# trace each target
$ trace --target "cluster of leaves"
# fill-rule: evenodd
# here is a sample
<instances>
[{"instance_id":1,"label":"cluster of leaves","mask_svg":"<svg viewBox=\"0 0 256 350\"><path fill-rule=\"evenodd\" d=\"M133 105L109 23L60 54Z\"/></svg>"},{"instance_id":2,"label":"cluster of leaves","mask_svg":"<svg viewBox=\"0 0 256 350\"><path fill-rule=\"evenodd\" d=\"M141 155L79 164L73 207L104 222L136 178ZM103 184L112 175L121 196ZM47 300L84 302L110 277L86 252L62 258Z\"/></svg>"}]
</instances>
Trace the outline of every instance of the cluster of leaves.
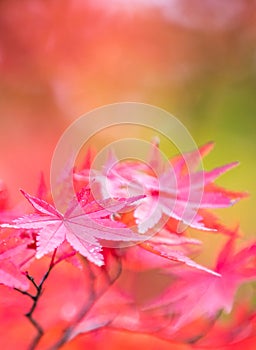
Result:
<instances>
[{"instance_id":1,"label":"cluster of leaves","mask_svg":"<svg viewBox=\"0 0 256 350\"><path fill-rule=\"evenodd\" d=\"M76 194L63 213L55 207L42 180L36 197L21 191L35 212L22 216L7 207L7 191L0 182L0 283L30 297L32 301L31 309L26 315L38 332L29 349L35 349L45 332L33 315L41 296L44 284L54 266L65 260L70 262L88 276L89 294L85 304L51 349L57 349L78 335L104 328L120 329L143 333L153 333L158 337L192 343L203 341L222 311L231 312L238 287L244 282L254 280L256 276L256 242L236 251L235 244L240 232L226 228L209 209L228 207L247 195L219 187L213 182L221 175L238 164L233 163L208 171L198 170L199 160L214 147L210 142L196 151L178 156L165 163L160 157L157 145L153 144L147 164L137 161L119 161L112 153L101 172L91 169L92 154L89 150L82 169L73 171L73 178ZM199 253L202 241L190 237L192 229L226 235L226 243L218 255L213 268L206 267L193 260L191 256ZM39 284L28 272L33 261L50 256L50 265ZM151 292L139 297L146 287L140 286L140 294L131 282L131 288L125 289L123 281L133 274L133 280L144 275L150 275ZM235 334L222 336L225 342L234 342L241 336L239 328ZM190 192L202 195L199 202L190 199ZM255 313L247 313L247 325L255 319ZM36 289L36 294L30 294L31 283ZM156 285L155 280L159 280L160 287ZM188 168L188 162L194 166ZM185 228L180 231L181 224Z\"/></svg>"}]
</instances>

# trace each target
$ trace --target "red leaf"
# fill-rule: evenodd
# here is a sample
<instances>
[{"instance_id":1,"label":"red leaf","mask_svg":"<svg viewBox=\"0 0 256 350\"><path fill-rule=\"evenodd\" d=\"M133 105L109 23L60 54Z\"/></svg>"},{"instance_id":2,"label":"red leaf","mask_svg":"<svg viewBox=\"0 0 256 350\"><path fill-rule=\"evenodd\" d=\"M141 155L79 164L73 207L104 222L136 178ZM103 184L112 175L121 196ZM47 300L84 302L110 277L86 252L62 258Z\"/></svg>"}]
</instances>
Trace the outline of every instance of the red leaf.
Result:
<instances>
[{"instance_id":1,"label":"red leaf","mask_svg":"<svg viewBox=\"0 0 256 350\"><path fill-rule=\"evenodd\" d=\"M204 271L217 276L220 276L220 274L201 265L197 263L185 255L185 253L181 250L175 249L174 251L173 246L181 246L185 244L200 244L199 241L180 236L172 234L169 238L167 234L163 237L159 234L145 243L140 244L141 247L152 253L160 256L166 259L176 262L181 263L196 269Z\"/></svg>"},{"instance_id":2,"label":"red leaf","mask_svg":"<svg viewBox=\"0 0 256 350\"><path fill-rule=\"evenodd\" d=\"M23 194L38 213L24 216L14 220L8 224L2 224L1 227L19 228L28 229L40 229L37 238L37 248L36 257L39 258L59 247L66 239L74 249L94 263L99 266L103 265L103 257L101 253L101 246L98 239L113 241L142 241L146 238L137 234L132 231L119 222L116 222L110 219L110 215L114 212L122 209L132 204L142 197L137 197L126 200L122 199L118 201L110 200L103 201L100 203L89 200L90 194L90 190L83 190L78 196L78 200L74 199L65 213L61 213L51 205L43 200L32 196L22 191Z\"/></svg>"},{"instance_id":3,"label":"red leaf","mask_svg":"<svg viewBox=\"0 0 256 350\"><path fill-rule=\"evenodd\" d=\"M214 169L210 171L200 170L197 169L201 161L201 157L205 156L213 148L213 144L210 143L192 152L182 155L170 160L170 163L164 163L158 150L158 141L152 145L151 153L148 166L141 162L118 162L116 158L112 155L108 160L102 173L95 172L96 181L104 198L110 194L114 197L124 197L131 193L134 195L146 194L134 212L134 217L140 233L144 233L162 223L166 217L173 218L180 222L197 229L208 230L212 230L212 226L208 227L199 213L199 209L228 207L245 196L245 194L228 191L217 186L213 182L224 173L238 165L238 163L234 162Z\"/></svg>"},{"instance_id":4,"label":"red leaf","mask_svg":"<svg viewBox=\"0 0 256 350\"><path fill-rule=\"evenodd\" d=\"M29 287L29 281L25 276L23 270L31 260L34 256L34 252L28 248L28 244L33 240L29 237L21 239L17 233L16 235L4 235L1 240L0 247L0 283L13 288L18 288L26 291Z\"/></svg>"},{"instance_id":5,"label":"red leaf","mask_svg":"<svg viewBox=\"0 0 256 350\"><path fill-rule=\"evenodd\" d=\"M159 308L164 315L175 314L175 328L177 329L202 316L212 317L222 310L225 310L228 314L232 309L235 294L238 288L242 283L256 279L256 244L254 243L235 253L234 246L235 233L221 251L217 260L215 271L221 275L218 277L201 270L190 270L183 268L176 267L169 270L170 277L175 277L169 287L155 300L148 305L149 309Z\"/></svg>"}]
</instances>

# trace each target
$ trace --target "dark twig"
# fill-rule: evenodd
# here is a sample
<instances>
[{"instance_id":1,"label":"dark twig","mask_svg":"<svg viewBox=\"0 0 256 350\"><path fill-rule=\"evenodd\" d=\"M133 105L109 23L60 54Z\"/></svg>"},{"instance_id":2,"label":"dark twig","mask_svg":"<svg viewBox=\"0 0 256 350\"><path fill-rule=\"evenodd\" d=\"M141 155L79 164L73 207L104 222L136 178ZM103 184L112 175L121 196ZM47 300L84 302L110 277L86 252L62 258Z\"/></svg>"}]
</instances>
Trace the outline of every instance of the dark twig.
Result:
<instances>
[{"instance_id":1,"label":"dark twig","mask_svg":"<svg viewBox=\"0 0 256 350\"><path fill-rule=\"evenodd\" d=\"M26 291L24 291L18 288L15 288L13 289L24 295L28 296L32 299L34 299L34 296L28 292Z\"/></svg>"},{"instance_id":2,"label":"dark twig","mask_svg":"<svg viewBox=\"0 0 256 350\"><path fill-rule=\"evenodd\" d=\"M36 283L33 277L26 273L26 276L31 283L32 283L36 290L36 294L34 295L28 292L15 288L14 289L24 295L26 295L32 299L33 301L32 305L29 311L25 315L30 322L36 330L38 332L30 345L28 349L31 350L37 349L36 348L40 340L44 334L44 331L40 324L37 322L33 316L35 310L38 304L38 302L42 294L44 284L48 277L52 269L55 265L54 261L57 249L56 248L53 254L49 267L47 271L44 275L39 284Z\"/></svg>"}]
</instances>

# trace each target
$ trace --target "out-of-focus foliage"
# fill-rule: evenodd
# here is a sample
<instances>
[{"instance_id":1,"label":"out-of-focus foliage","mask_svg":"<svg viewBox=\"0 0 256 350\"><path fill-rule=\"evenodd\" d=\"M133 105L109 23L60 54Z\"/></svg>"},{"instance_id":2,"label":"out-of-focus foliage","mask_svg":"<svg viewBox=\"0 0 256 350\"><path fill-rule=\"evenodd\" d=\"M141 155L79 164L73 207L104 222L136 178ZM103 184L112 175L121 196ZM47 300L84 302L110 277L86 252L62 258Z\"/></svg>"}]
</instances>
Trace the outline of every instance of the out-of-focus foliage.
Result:
<instances>
[{"instance_id":1,"label":"out-of-focus foliage","mask_svg":"<svg viewBox=\"0 0 256 350\"><path fill-rule=\"evenodd\" d=\"M186 125L198 144L211 140L216 141L217 146L214 154L203 163L209 168L238 159L242 164L230 174L218 182L232 189L245 189L251 194L251 198L224 212L217 212L229 223L241 223L241 227L247 237L255 235L254 210L256 203L255 165L256 89L256 0L235 0L231 2L216 0L161 0L157 1L99 0L1 0L0 8L0 177L8 187L11 204L19 202L18 188L22 187L31 192L35 192L35 184L42 169L47 174L55 145L65 128L80 115L98 106L119 101L135 101L149 103L164 108L176 116ZM15 345L15 336L31 331L20 316L28 310L28 304L24 296L24 304L13 304L15 298L11 291L1 298L1 315ZM112 350L111 337L123 348L147 343L148 349L167 349L171 345L147 337L102 334L94 345L104 343ZM78 274L70 267L65 271L58 271L59 280L63 281L63 276L68 271L74 284ZM59 303L79 291L69 286L58 299ZM207 249L219 243L206 237L205 242L205 261L209 260ZM5 203L5 191L0 186L0 207L10 205ZM75 310L71 303L68 310L61 310L64 318ZM49 290L44 297L45 305L57 300L46 300L51 294ZM50 288L54 288L54 283L50 281ZM6 349L5 339L0 335ZM13 319L17 324L13 329ZM75 343L73 349L80 348Z\"/></svg>"},{"instance_id":2,"label":"out-of-focus foliage","mask_svg":"<svg viewBox=\"0 0 256 350\"><path fill-rule=\"evenodd\" d=\"M255 84L255 7L255 1L234 0L231 5L215 0L201 1L144 1L130 2L123 0L109 2L70 0L61 1L23 0L2 0L0 6L0 50L1 90L0 105L1 118L0 127L1 177L8 180L11 190L21 186L33 191L27 172L35 179L39 170L50 164L51 153L60 134L71 121L92 108L108 103L123 101L137 101L154 104L164 108L178 117L189 129L199 145L212 138L218 143L215 157L211 162L210 166L233 159L239 159L243 165L236 171L237 177L224 180L240 186L246 184L248 191L252 193L251 203L246 202L236 209L235 215L241 219L244 228L250 235L253 227L250 217L250 206L255 205L255 183L253 177L255 140L254 136L256 103L254 98ZM21 185L16 185L18 173Z\"/></svg>"},{"instance_id":3,"label":"out-of-focus foliage","mask_svg":"<svg viewBox=\"0 0 256 350\"><path fill-rule=\"evenodd\" d=\"M236 251L235 245L241 234L238 229L234 230L226 228L209 209L229 207L246 194L215 186L215 179L238 164L233 163L207 171L198 170L199 160L196 156L208 154L214 145L209 143L194 151L177 156L167 162L162 160L153 141L147 163L128 159L118 162L113 153L111 157L115 165L108 160L99 172L93 168L94 161L90 162L91 150L87 153L84 164L77 170L70 171L74 188L83 188L68 200L69 177L65 168L60 173L61 180L57 203L64 212L57 210L52 201L46 202L43 198L50 197L42 179L37 192L38 198L20 190L35 212L21 216L18 210L3 207L0 212L0 283L31 299L30 310L24 315L37 332L34 337L27 333L27 337L32 339L30 350L38 349L47 340L52 344L49 349L58 349L78 336L101 331L105 329L147 334L153 333L155 337L171 342L210 346L227 346L254 336L253 326L255 315L254 307L248 307L244 322L246 333L239 327L233 332L231 316L227 327L221 327L220 315L241 311L235 305L238 288L256 279L256 243L249 244L245 247ZM83 291L82 300L64 299L61 308L67 307L67 322L60 337L49 336L54 328L62 325L63 316L60 310L47 321L44 307L40 319L36 316L42 304L42 293L48 283L48 278L60 263L63 271L65 260L79 268L86 283L77 283L77 289ZM217 255L211 254L215 265L211 268L201 265L192 259L192 255L199 255L203 247L200 240L190 238L191 228L199 230L202 237L206 230L214 236L226 236L226 243ZM38 282L43 257L51 257L49 267ZM203 194L200 201L196 202L196 196L201 189ZM153 164L157 164L160 171L157 175L153 170ZM6 344L10 348L9 337L4 337ZM187 167L188 159L192 160L192 168ZM57 283L52 291L53 295L57 292ZM54 305L49 301L48 308L54 309ZM36 270L31 276L32 265ZM69 310L69 301L73 303Z\"/></svg>"}]
</instances>

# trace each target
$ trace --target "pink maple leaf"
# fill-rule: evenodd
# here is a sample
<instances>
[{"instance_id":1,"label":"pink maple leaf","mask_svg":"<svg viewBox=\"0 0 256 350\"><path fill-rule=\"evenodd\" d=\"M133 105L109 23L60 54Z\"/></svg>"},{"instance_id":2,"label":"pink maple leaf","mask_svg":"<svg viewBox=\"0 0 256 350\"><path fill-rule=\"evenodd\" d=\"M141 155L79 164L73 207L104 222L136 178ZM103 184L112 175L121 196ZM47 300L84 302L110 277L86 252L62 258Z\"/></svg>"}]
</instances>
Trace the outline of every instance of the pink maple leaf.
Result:
<instances>
[{"instance_id":1,"label":"pink maple leaf","mask_svg":"<svg viewBox=\"0 0 256 350\"><path fill-rule=\"evenodd\" d=\"M63 214L50 204L41 199L32 196L21 190L21 192L38 213L28 215L15 219L10 223L1 225L1 227L32 229L38 229L36 253L36 258L41 258L46 254L51 252L62 244L66 240L74 249L94 263L99 266L104 264L99 239L109 241L131 241L138 242L146 239L143 236L135 233L130 229L124 226L122 223L111 220L110 215L115 212L129 206L142 197L136 197L128 200L122 199L117 201L111 200L107 200L99 202L89 200L90 196L90 190L84 190L79 193L78 197L73 200L64 214Z\"/></svg>"},{"instance_id":2,"label":"pink maple leaf","mask_svg":"<svg viewBox=\"0 0 256 350\"><path fill-rule=\"evenodd\" d=\"M140 269L159 268L167 268L170 261L177 264L183 264L196 269L201 270L220 277L220 274L204 266L197 263L188 256L190 255L194 255L199 253L201 247L201 241L181 235L164 228L155 235L146 241L139 244L138 246L129 248L126 252L126 260L129 260L128 267L137 270L139 266Z\"/></svg>"},{"instance_id":3,"label":"pink maple leaf","mask_svg":"<svg viewBox=\"0 0 256 350\"><path fill-rule=\"evenodd\" d=\"M28 235L22 238L20 234L8 234L1 237L0 246L0 283L13 288L18 288L26 291L29 287L29 282L25 275L24 270L28 265L31 261L34 256L34 251L28 248L29 244L33 241Z\"/></svg>"},{"instance_id":4,"label":"pink maple leaf","mask_svg":"<svg viewBox=\"0 0 256 350\"><path fill-rule=\"evenodd\" d=\"M202 156L206 155L213 147L212 143L203 146L198 150L176 157L168 163L163 163L157 150L158 144L155 142L152 146L150 158L147 165L137 162L118 162L116 157L112 154L108 160L102 173L96 175L96 182L100 183L100 188L103 198L110 195L114 197L145 194L145 196L135 210L134 215L140 233L144 233L158 225L162 226L170 217L182 222L194 228L206 230L212 230L212 227L207 227L199 210L228 207L246 195L244 193L229 191L215 185L214 181L227 171L238 165L238 162L234 162L217 168L211 171L197 170Z\"/></svg>"},{"instance_id":5,"label":"pink maple leaf","mask_svg":"<svg viewBox=\"0 0 256 350\"><path fill-rule=\"evenodd\" d=\"M226 191L217 186L213 186L213 182L221 175L227 171L238 165L238 163L234 162L215 169L211 171L196 171L198 164L198 160L195 156L207 154L212 147L212 143L202 147L199 150L177 158L173 163L173 167L166 170L159 174L157 187L154 180L148 181L148 188L147 195L136 209L134 215L136 217L140 232L142 233L155 226L164 215L183 222L188 225L194 228L208 230L208 227L204 225L203 217L198 213L199 209L228 207L236 202L239 199L245 196L245 194L231 191ZM192 173L188 173L186 165L186 159L190 161ZM150 163L155 161L153 158ZM143 175L140 180L143 181Z\"/></svg>"},{"instance_id":6,"label":"pink maple leaf","mask_svg":"<svg viewBox=\"0 0 256 350\"><path fill-rule=\"evenodd\" d=\"M176 319L174 328L177 329L202 316L212 317L222 310L225 310L228 314L232 308L235 294L238 288L242 283L256 279L256 267L255 263L256 257L256 243L252 244L236 253L234 250L234 244L235 236L234 234L223 248L219 254L216 265L214 269L220 276L213 275L201 270L195 270L176 268L172 268L169 272L175 280L157 299L151 303L149 308L159 308L163 314L174 314Z\"/></svg>"},{"instance_id":7,"label":"pink maple leaf","mask_svg":"<svg viewBox=\"0 0 256 350\"><path fill-rule=\"evenodd\" d=\"M63 261L65 261L71 264L75 267L81 270L83 269L83 265L81 260L79 256L77 256L76 251L71 247L69 243L65 240L58 248L55 256L54 263L55 264L57 264Z\"/></svg>"},{"instance_id":8,"label":"pink maple leaf","mask_svg":"<svg viewBox=\"0 0 256 350\"><path fill-rule=\"evenodd\" d=\"M190 267L207 272L216 276L220 276L220 274L208 268L197 263L186 255L186 252L183 246L189 244L200 244L200 241L180 236L176 234L171 234L163 230L159 233L146 242L141 244L139 246L150 252L157 255L174 262L184 264Z\"/></svg>"}]
</instances>

